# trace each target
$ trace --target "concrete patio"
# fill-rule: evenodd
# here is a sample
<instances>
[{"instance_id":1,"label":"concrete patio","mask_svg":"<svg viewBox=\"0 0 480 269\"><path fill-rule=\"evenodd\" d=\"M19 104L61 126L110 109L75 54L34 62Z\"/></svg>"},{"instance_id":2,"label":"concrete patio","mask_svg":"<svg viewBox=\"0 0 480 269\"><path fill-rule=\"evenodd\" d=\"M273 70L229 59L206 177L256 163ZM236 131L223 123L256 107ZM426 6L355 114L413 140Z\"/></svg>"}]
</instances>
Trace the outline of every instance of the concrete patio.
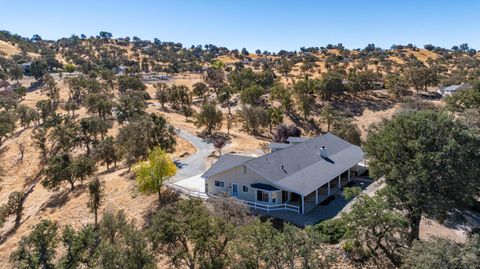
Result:
<instances>
[{"instance_id":1,"label":"concrete patio","mask_svg":"<svg viewBox=\"0 0 480 269\"><path fill-rule=\"evenodd\" d=\"M307 225L313 225L325 220L334 218L345 209L349 208L349 204L353 199L347 200L343 195L343 188L341 191L332 196L335 198L326 205L319 205L304 215L289 211L274 211L268 212L261 210L252 210L253 213L257 215L269 217L286 221L300 227L304 227ZM352 179L353 185L350 187L360 187L368 192L371 190L365 190L370 186L374 187L373 181L369 179L356 177Z\"/></svg>"},{"instance_id":2,"label":"concrete patio","mask_svg":"<svg viewBox=\"0 0 480 269\"><path fill-rule=\"evenodd\" d=\"M208 196L205 191L205 179L202 178L200 174L194 176L176 181L177 182L166 182L166 186L173 190L174 190L190 197L195 197L203 199L208 199Z\"/></svg>"}]
</instances>

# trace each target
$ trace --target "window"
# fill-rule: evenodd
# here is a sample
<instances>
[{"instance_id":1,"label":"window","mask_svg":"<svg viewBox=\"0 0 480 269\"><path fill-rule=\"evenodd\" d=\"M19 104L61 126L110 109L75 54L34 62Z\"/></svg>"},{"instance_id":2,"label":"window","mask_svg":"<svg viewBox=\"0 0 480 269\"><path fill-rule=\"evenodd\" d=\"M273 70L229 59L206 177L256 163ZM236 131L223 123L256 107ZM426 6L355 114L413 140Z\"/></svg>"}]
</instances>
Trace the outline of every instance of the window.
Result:
<instances>
[{"instance_id":1,"label":"window","mask_svg":"<svg viewBox=\"0 0 480 269\"><path fill-rule=\"evenodd\" d=\"M242 190L244 191L242 192L248 192L249 190L248 191L248 186L246 186L244 185Z\"/></svg>"},{"instance_id":2,"label":"window","mask_svg":"<svg viewBox=\"0 0 480 269\"><path fill-rule=\"evenodd\" d=\"M225 188L224 187L224 182L222 181L215 181L215 187Z\"/></svg>"},{"instance_id":3,"label":"window","mask_svg":"<svg viewBox=\"0 0 480 269\"><path fill-rule=\"evenodd\" d=\"M257 190L257 200L260 201L265 202L269 202L269 194L270 193L266 192L260 190Z\"/></svg>"}]
</instances>

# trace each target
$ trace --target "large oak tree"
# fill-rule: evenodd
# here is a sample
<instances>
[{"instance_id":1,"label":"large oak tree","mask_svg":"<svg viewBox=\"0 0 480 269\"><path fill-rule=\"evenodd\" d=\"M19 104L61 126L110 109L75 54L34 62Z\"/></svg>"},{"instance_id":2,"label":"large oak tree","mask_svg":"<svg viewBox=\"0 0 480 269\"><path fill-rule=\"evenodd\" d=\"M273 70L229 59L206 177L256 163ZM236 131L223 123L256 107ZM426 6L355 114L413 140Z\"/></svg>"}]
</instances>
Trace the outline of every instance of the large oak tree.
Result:
<instances>
[{"instance_id":1,"label":"large oak tree","mask_svg":"<svg viewBox=\"0 0 480 269\"><path fill-rule=\"evenodd\" d=\"M427 215L441 220L445 218L447 213L454 208L466 205L479 193L480 184L480 139L473 131L456 120L449 114L430 110L423 110L411 112L404 112L395 116L391 121L384 122L374 128L369 134L365 145L365 149L369 160L369 169L374 178L384 177L390 194L390 201L399 208L406 211L406 216L409 221L411 232L410 240L418 239L420 222L422 215Z\"/></svg>"}]
</instances>

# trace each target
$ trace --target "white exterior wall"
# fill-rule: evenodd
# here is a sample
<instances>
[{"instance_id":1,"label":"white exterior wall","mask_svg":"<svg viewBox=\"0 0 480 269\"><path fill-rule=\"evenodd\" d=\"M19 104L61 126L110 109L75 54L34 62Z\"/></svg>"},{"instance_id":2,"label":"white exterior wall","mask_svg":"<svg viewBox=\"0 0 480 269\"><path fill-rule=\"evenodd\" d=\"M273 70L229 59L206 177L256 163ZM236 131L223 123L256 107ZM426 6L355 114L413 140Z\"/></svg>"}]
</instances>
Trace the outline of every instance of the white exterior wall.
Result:
<instances>
[{"instance_id":1,"label":"white exterior wall","mask_svg":"<svg viewBox=\"0 0 480 269\"><path fill-rule=\"evenodd\" d=\"M251 188L251 184L257 183L261 183L268 184L273 186L273 184L247 167L242 165L212 176L205 180L208 187L207 192L211 194L217 194L228 193L228 195L231 195L232 189L232 183L236 183L238 186L238 198L244 200L251 201L255 201L256 195L256 189ZM220 188L215 186L215 182L216 180L225 182L224 183L225 188ZM243 192L243 186L248 186L248 192ZM277 197L277 203L280 203L279 199Z\"/></svg>"}]
</instances>

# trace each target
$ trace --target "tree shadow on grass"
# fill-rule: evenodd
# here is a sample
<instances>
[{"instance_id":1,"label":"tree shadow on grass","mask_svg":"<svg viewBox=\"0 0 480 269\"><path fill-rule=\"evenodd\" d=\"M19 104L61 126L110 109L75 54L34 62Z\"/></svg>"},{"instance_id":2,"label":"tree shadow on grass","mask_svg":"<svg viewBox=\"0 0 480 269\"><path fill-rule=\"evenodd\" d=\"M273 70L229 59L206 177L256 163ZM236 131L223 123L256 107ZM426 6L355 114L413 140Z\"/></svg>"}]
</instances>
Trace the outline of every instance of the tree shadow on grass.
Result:
<instances>
[{"instance_id":1,"label":"tree shadow on grass","mask_svg":"<svg viewBox=\"0 0 480 269\"><path fill-rule=\"evenodd\" d=\"M88 185L84 184L82 185L78 185L73 191L69 189L63 190L58 192L51 196L49 200L45 203L45 208L58 208L63 206L70 200L79 196L86 190L87 186Z\"/></svg>"},{"instance_id":2,"label":"tree shadow on grass","mask_svg":"<svg viewBox=\"0 0 480 269\"><path fill-rule=\"evenodd\" d=\"M115 166L110 166L109 169L106 169L102 171L97 174L98 176L102 176L108 174L113 173L121 169L126 168L127 167L122 165L119 165Z\"/></svg>"},{"instance_id":3,"label":"tree shadow on grass","mask_svg":"<svg viewBox=\"0 0 480 269\"><path fill-rule=\"evenodd\" d=\"M126 170L123 172L119 174L119 176L124 177L128 178L126 179L131 179L131 180L135 179L135 172L134 174L133 169L129 170L131 171Z\"/></svg>"},{"instance_id":4,"label":"tree shadow on grass","mask_svg":"<svg viewBox=\"0 0 480 269\"><path fill-rule=\"evenodd\" d=\"M461 230L468 232L480 226L480 213L472 210L467 210L454 209L449 212L444 220L437 220L443 225L448 228L452 229Z\"/></svg>"},{"instance_id":5,"label":"tree shadow on grass","mask_svg":"<svg viewBox=\"0 0 480 269\"><path fill-rule=\"evenodd\" d=\"M388 95L378 92L374 91L370 91L364 94L361 94L354 98L353 96L349 95L342 96L342 99L333 100L332 105L335 108L341 111L345 112L354 116L358 116L363 114L364 110L367 109L374 111L381 111L386 110L393 107L398 101L394 98Z\"/></svg>"}]
</instances>

